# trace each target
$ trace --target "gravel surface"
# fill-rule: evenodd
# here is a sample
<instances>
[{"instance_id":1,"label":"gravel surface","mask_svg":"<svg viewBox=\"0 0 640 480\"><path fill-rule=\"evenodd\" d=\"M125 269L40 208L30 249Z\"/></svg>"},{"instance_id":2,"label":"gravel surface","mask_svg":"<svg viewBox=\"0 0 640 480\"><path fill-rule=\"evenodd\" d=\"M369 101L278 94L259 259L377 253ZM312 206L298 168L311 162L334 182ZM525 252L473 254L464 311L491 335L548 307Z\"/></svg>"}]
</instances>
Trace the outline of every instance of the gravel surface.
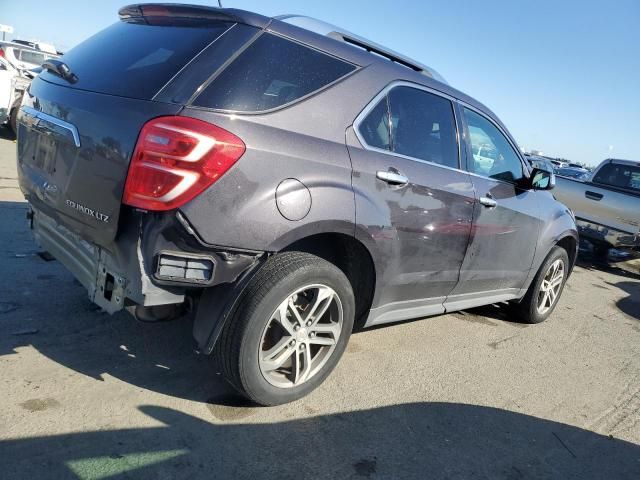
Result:
<instances>
[{"instance_id":1,"label":"gravel surface","mask_svg":"<svg viewBox=\"0 0 640 480\"><path fill-rule=\"evenodd\" d=\"M496 306L375 329L354 335L339 366L323 386L301 401L280 407L258 408L245 404L223 382L211 360L193 352L190 319L154 325L140 324L124 313L109 316L90 304L86 292L58 262L41 259L25 220L26 205L16 184L15 144L3 130L0 140L0 478L253 478L461 478L640 479L640 277L610 265L594 265L585 257L576 269L552 318L538 326L523 325Z\"/></svg>"}]
</instances>

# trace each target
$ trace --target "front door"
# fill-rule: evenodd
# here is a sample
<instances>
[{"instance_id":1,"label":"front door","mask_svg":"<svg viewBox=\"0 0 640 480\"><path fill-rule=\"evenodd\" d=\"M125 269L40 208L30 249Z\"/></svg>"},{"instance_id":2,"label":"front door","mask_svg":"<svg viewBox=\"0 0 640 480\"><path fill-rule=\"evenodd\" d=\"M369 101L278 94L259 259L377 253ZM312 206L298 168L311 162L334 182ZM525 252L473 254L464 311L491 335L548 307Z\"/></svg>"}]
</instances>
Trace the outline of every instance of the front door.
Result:
<instances>
[{"instance_id":1,"label":"front door","mask_svg":"<svg viewBox=\"0 0 640 480\"><path fill-rule=\"evenodd\" d=\"M468 142L467 166L470 172L477 199L474 210L474 218L468 250L461 270L459 283L446 301L448 311L491 301L495 302L516 297L523 286L530 271L542 222L539 217L535 191L525 189L521 186L524 175L523 164L513 145L495 124L476 111L462 107L461 112L466 125Z\"/></svg>"},{"instance_id":2,"label":"front door","mask_svg":"<svg viewBox=\"0 0 640 480\"><path fill-rule=\"evenodd\" d=\"M376 245L378 253L377 295L367 325L444 312L443 301L457 283L470 232L474 198L470 175L459 168L458 136L452 102L448 99L423 89L405 84L398 84L381 93L361 116L346 136L353 167L353 185L356 196L356 223L368 230Z\"/></svg>"}]
</instances>

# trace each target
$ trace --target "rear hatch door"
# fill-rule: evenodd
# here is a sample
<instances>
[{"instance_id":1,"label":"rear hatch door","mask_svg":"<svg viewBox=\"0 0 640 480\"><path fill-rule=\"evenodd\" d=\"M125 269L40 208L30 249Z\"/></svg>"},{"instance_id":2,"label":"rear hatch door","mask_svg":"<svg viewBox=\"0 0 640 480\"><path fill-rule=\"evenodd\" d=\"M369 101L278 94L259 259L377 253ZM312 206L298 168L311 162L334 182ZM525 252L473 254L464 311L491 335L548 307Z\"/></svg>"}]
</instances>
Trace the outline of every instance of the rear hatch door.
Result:
<instances>
[{"instance_id":1,"label":"rear hatch door","mask_svg":"<svg viewBox=\"0 0 640 480\"><path fill-rule=\"evenodd\" d=\"M106 246L116 238L122 197L130 160L139 133L144 123L155 117L178 114L183 107L178 103L152 101L157 93L192 60L232 26L231 22L192 22L161 19L157 22L133 20L116 23L82 43L61 58L78 80L72 82L46 70L34 80L24 101L19 118L18 139L18 163L21 188L32 205L89 240Z\"/></svg>"}]
</instances>

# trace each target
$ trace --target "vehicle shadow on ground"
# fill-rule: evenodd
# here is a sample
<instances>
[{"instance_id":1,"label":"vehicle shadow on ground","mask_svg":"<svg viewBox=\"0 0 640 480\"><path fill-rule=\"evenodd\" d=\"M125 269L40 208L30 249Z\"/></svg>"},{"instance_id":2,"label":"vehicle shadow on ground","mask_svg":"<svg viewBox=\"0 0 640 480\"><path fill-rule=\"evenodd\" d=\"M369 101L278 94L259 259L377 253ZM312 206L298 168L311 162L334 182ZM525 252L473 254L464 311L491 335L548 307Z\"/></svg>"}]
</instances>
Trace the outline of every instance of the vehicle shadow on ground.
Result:
<instances>
[{"instance_id":1,"label":"vehicle shadow on ground","mask_svg":"<svg viewBox=\"0 0 640 480\"><path fill-rule=\"evenodd\" d=\"M633 260L633 256L623 256L617 257L613 255L608 255L605 259L594 254L587 241L581 243L576 265L587 270L594 271L602 271L613 275L620 276L631 279L640 280L640 270L636 274L631 268L625 268L625 265L628 265L630 260Z\"/></svg>"},{"instance_id":2,"label":"vehicle shadow on ground","mask_svg":"<svg viewBox=\"0 0 640 480\"><path fill-rule=\"evenodd\" d=\"M142 325L125 311L112 316L102 312L88 300L86 291L58 261L45 261L37 253L39 249L29 232L25 216L27 209L25 202L0 202L0 331L0 356L15 354L20 348L31 347L58 364L99 381L111 376L138 387L176 397L203 402L230 394L231 390L218 374L216 365L208 356L195 354L192 333L192 321L189 317L172 322Z\"/></svg>"},{"instance_id":3,"label":"vehicle shadow on ground","mask_svg":"<svg viewBox=\"0 0 640 480\"><path fill-rule=\"evenodd\" d=\"M628 281L623 282L613 283L608 283L608 285L618 288L628 294L628 296L617 301L616 306L624 313L628 316L640 321L640 283Z\"/></svg>"},{"instance_id":4,"label":"vehicle shadow on ground","mask_svg":"<svg viewBox=\"0 0 640 480\"><path fill-rule=\"evenodd\" d=\"M259 423L260 409L250 409L254 423L217 424L163 407L141 406L140 411L163 424L156 427L87 432L0 441L0 463L5 478L213 478L328 478L401 478L458 479L481 478L640 479L640 446L571 426L503 410L471 405L439 403L413 403L276 423Z\"/></svg>"}]
</instances>

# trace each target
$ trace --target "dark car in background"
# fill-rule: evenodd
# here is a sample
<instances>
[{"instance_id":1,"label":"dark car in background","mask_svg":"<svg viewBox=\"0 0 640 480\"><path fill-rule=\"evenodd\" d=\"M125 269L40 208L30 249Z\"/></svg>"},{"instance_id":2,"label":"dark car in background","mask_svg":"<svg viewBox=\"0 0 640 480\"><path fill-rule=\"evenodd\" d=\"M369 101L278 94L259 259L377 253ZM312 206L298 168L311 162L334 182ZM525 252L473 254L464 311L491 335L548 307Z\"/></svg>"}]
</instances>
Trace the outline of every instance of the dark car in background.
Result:
<instances>
[{"instance_id":1,"label":"dark car in background","mask_svg":"<svg viewBox=\"0 0 640 480\"><path fill-rule=\"evenodd\" d=\"M570 178L578 180L583 180L587 179L590 175L590 171L584 168L568 167L556 168L555 171L556 175L567 178Z\"/></svg>"},{"instance_id":2,"label":"dark car in background","mask_svg":"<svg viewBox=\"0 0 640 480\"><path fill-rule=\"evenodd\" d=\"M577 230L571 213L552 197L554 174L528 165L504 125L487 107L445 83L432 68L331 25L298 15L269 18L240 10L174 5L133 5L120 10L120 20L47 65L25 94L18 125L18 168L20 185L31 207L29 216L38 243L64 264L87 289L91 300L108 312L126 309L143 321L166 320L195 308L193 334L202 353L216 353L225 377L242 393L259 404L273 405L298 399L322 383L340 359L353 329L432 315L506 301L517 319L533 323L544 321L554 309L577 256Z\"/></svg>"},{"instance_id":3,"label":"dark car in background","mask_svg":"<svg viewBox=\"0 0 640 480\"><path fill-rule=\"evenodd\" d=\"M555 166L550 159L548 159L545 157L534 155L528 154L524 154L525 158L528 162L531 167L545 170L549 172L554 172Z\"/></svg>"}]
</instances>

